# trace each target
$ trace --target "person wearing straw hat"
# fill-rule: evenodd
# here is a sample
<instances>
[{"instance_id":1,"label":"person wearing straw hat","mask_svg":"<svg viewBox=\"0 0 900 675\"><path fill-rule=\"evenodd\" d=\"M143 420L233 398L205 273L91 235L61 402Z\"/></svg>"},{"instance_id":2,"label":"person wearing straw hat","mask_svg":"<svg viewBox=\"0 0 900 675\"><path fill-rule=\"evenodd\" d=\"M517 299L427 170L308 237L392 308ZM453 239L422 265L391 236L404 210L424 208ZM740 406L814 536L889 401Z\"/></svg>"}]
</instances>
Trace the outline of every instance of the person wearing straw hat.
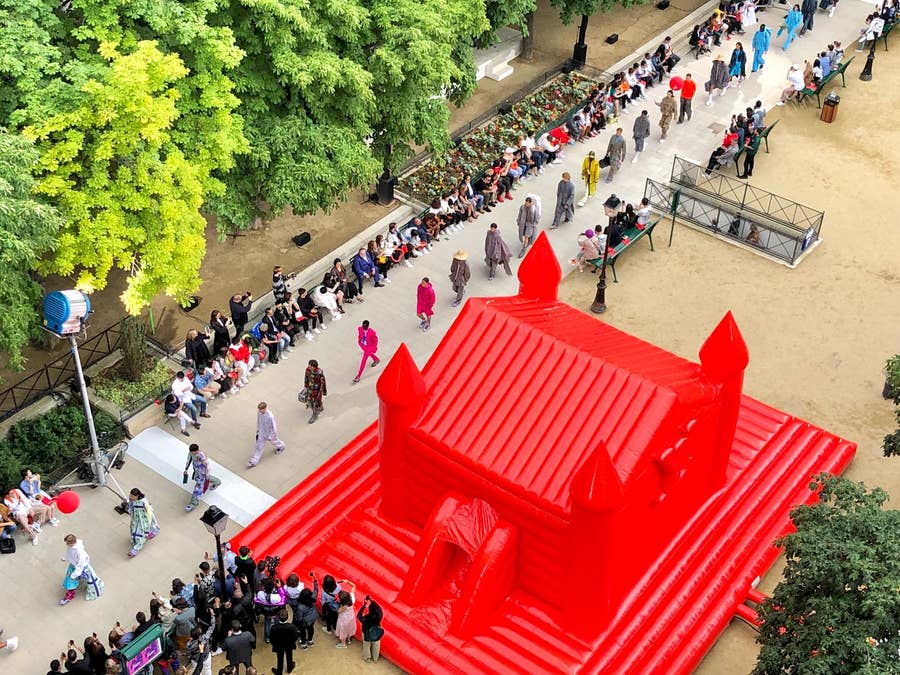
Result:
<instances>
[{"instance_id":1,"label":"person wearing straw hat","mask_svg":"<svg viewBox=\"0 0 900 675\"><path fill-rule=\"evenodd\" d=\"M711 107L713 100L713 94L718 90L723 97L730 83L730 77L728 68L720 51L714 58L711 68L710 79L706 82L705 87L708 94L706 105Z\"/></svg>"},{"instance_id":2,"label":"person wearing straw hat","mask_svg":"<svg viewBox=\"0 0 900 675\"><path fill-rule=\"evenodd\" d=\"M468 256L465 250L460 249L454 255L451 265L449 277L452 283L453 289L456 294L456 298L452 304L455 307L460 305L465 295L465 287L470 278L470 270L467 260Z\"/></svg>"}]
</instances>

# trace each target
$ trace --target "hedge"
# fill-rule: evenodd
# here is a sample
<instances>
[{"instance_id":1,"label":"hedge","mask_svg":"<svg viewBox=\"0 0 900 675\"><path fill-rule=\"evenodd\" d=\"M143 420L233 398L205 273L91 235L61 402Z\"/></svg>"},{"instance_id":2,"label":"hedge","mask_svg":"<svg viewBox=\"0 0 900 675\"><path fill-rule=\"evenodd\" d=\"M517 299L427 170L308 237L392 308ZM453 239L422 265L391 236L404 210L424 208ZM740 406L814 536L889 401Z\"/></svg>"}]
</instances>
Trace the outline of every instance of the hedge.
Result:
<instances>
[{"instance_id":1,"label":"hedge","mask_svg":"<svg viewBox=\"0 0 900 675\"><path fill-rule=\"evenodd\" d=\"M6 438L0 441L0 487L6 488L19 484L21 468L29 467L34 472L46 476L76 457L79 452L90 445L85 414L80 402L74 401L39 416L18 422L11 427ZM102 445L109 446L124 438L124 431L116 419L104 411L94 408L93 412L95 427Z\"/></svg>"}]
</instances>

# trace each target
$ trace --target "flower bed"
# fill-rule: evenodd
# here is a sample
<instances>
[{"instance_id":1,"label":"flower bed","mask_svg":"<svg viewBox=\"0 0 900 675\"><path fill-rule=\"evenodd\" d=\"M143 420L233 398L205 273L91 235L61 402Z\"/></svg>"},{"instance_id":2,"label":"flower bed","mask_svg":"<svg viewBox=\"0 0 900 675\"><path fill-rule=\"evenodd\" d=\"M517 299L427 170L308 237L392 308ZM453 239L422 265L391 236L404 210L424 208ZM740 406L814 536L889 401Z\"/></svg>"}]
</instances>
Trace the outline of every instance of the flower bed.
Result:
<instances>
[{"instance_id":1,"label":"flower bed","mask_svg":"<svg viewBox=\"0 0 900 675\"><path fill-rule=\"evenodd\" d=\"M164 361L154 361L137 382L130 381L122 374L119 363L105 369L92 379L91 385L97 396L127 411L155 398L162 391L168 388L174 376L174 372L168 367Z\"/></svg>"},{"instance_id":2,"label":"flower bed","mask_svg":"<svg viewBox=\"0 0 900 675\"><path fill-rule=\"evenodd\" d=\"M538 135L562 122L574 108L585 101L595 81L574 71L567 74L561 74L527 97L512 105L512 113L497 116L484 125L467 134L459 145L441 156L434 156L427 162L400 178L399 189L408 194L429 201L434 196L447 191L457 184L463 172L472 174L473 178L501 154L507 146L516 146L516 138L532 130Z\"/></svg>"}]
</instances>

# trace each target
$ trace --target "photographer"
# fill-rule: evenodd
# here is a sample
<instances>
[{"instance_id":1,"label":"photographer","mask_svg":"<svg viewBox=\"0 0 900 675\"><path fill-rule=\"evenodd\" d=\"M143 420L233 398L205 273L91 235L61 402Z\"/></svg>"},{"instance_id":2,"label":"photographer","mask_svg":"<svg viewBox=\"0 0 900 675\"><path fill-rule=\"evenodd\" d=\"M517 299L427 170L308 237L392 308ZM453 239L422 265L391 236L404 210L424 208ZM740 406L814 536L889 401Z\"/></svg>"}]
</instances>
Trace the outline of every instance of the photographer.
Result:
<instances>
[{"instance_id":1,"label":"photographer","mask_svg":"<svg viewBox=\"0 0 900 675\"><path fill-rule=\"evenodd\" d=\"M306 649L314 644L314 626L319 617L316 607L316 599L319 589L318 581L314 573L310 572L309 576L313 579L313 589L305 588L301 590L298 596L293 615L293 623L300 631L300 645L302 649Z\"/></svg>"},{"instance_id":2,"label":"photographer","mask_svg":"<svg viewBox=\"0 0 900 675\"><path fill-rule=\"evenodd\" d=\"M270 642L270 630L278 615L285 609L286 599L286 594L280 579L274 576L274 569L270 569L270 576L265 577L262 581L261 588L256 595L255 600L256 609L264 616L264 636L266 644Z\"/></svg>"}]
</instances>

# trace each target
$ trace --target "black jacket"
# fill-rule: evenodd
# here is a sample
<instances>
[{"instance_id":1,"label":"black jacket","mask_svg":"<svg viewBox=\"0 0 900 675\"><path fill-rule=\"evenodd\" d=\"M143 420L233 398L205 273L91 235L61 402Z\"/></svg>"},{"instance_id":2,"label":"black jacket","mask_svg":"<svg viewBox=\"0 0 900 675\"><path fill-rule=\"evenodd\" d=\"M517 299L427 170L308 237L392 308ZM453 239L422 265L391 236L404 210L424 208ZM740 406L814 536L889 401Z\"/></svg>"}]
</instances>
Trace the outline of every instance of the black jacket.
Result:
<instances>
[{"instance_id":1,"label":"black jacket","mask_svg":"<svg viewBox=\"0 0 900 675\"><path fill-rule=\"evenodd\" d=\"M357 618L360 622L362 635L365 636L370 628L380 625L383 618L383 610L374 600L370 600L368 611L364 615L365 605L358 610Z\"/></svg>"},{"instance_id":2,"label":"black jacket","mask_svg":"<svg viewBox=\"0 0 900 675\"><path fill-rule=\"evenodd\" d=\"M248 319L248 313L252 305L252 301L244 301L236 302L233 298L229 300L229 304L232 321L236 324L243 325L247 323Z\"/></svg>"},{"instance_id":3,"label":"black jacket","mask_svg":"<svg viewBox=\"0 0 900 675\"><path fill-rule=\"evenodd\" d=\"M240 664L252 664L252 650L255 643L255 639L252 634L246 631L242 631L241 633L227 637L223 642L229 664L233 665Z\"/></svg>"},{"instance_id":4,"label":"black jacket","mask_svg":"<svg viewBox=\"0 0 900 675\"><path fill-rule=\"evenodd\" d=\"M193 362L196 367L200 367L205 366L210 359L210 352L206 344L206 340L208 339L208 335L201 333L195 338L186 341L185 350L186 358Z\"/></svg>"},{"instance_id":5,"label":"black jacket","mask_svg":"<svg viewBox=\"0 0 900 675\"><path fill-rule=\"evenodd\" d=\"M270 628L270 641L274 652L295 650L297 640L299 637L299 629L292 623L279 621Z\"/></svg>"}]
</instances>

